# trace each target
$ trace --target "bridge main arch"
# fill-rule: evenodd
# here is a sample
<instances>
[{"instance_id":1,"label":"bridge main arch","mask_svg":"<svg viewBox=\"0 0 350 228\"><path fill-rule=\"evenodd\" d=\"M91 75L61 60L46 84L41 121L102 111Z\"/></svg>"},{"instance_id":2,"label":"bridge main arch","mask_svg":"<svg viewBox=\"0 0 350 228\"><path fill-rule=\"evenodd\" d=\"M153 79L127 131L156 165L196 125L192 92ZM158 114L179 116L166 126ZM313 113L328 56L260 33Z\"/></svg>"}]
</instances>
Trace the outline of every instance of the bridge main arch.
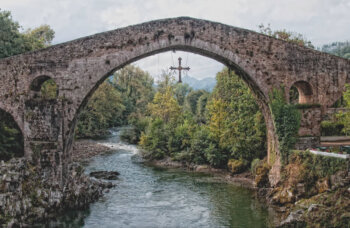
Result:
<instances>
[{"instance_id":1,"label":"bridge main arch","mask_svg":"<svg viewBox=\"0 0 350 228\"><path fill-rule=\"evenodd\" d=\"M343 89L346 79L350 77L350 66L349 61L251 31L210 21L188 18L174 18L148 22L82 38L65 43L52 46L42 50L11 57L0 60L0 81L0 106L14 115L24 133L26 155L30 160L38 150L45 151L45 156L39 157L45 160L45 165L50 164L56 170L52 175L58 176L63 180L66 167L70 160L70 153L77 116L99 84L114 71L141 58L169 50L180 50L193 52L213 59L223 63L236 72L249 86L252 90L264 115L268 131L268 156L276 152L275 174L270 176L273 183L278 180L279 160L278 145L269 105L269 93L274 88L287 86L296 81L303 81L309 83L313 89L311 101L319 104L322 109L327 109L328 105L334 103ZM54 101L42 102L31 97L30 86L35 78L43 75L47 75L56 82L58 89L58 98Z\"/></svg>"}]
</instances>

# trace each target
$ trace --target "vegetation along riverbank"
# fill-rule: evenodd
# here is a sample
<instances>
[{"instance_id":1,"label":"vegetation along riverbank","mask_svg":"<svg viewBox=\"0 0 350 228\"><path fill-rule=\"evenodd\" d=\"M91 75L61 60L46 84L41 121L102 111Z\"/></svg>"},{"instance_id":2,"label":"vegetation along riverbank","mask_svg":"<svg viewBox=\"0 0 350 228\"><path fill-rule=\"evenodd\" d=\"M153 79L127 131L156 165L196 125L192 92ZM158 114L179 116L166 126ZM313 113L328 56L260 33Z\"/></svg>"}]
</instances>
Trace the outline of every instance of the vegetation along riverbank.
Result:
<instances>
[{"instance_id":1,"label":"vegetation along riverbank","mask_svg":"<svg viewBox=\"0 0 350 228\"><path fill-rule=\"evenodd\" d=\"M283 85L270 91L268 108L272 115L278 148L274 148L281 157L281 179L275 187L270 184L269 177L272 161L278 160L273 156L267 159L267 131L261 106L247 84L231 68L225 67L216 75L216 83L209 85L208 89L194 89L185 83L178 83L170 72L163 72L157 81L148 73L133 65L127 65L109 76L92 95L78 118L75 133L76 142L64 142L68 149L73 143L73 152L69 155L65 152L52 158L48 156L52 148L57 147L55 143L48 143L47 148L37 147L33 141L31 146L30 159L24 156L24 148L25 140L10 114L0 111L0 224L9 227L30 227L43 220L50 218L67 209L85 208L102 196L105 189L113 187L112 182L98 180L85 175L82 164L97 155L108 153L114 149L97 143L90 139L108 137L111 128L128 125L121 135L122 140L139 146L147 163L161 167L186 169L190 171L211 173L221 180L251 188L277 212L280 221L273 225L280 227L350 227L350 190L349 159L322 156L313 154L308 151L295 150L295 145L300 139L298 133L302 116L301 111L308 108L319 107L319 104L298 104L298 90L294 87L288 95ZM19 24L12 20L10 12L0 10L0 23L4 29L0 30L0 41L6 38L6 42L0 42L0 59L29 51L33 51L50 46L55 32L47 25L21 32ZM334 114L326 116L321 125L322 135L348 135L350 131L350 88L348 84L343 97L334 104ZM315 47L299 34L291 33L284 30L274 31L262 25L260 33L310 48ZM321 50L350 59L350 44L346 41L323 46ZM57 86L53 80L47 80L38 92L44 101L57 102ZM67 172L52 173L53 164L61 159L68 161L62 165L69 167ZM118 171L109 179L117 179ZM341 153L340 147L331 149ZM110 65L110 60L106 60L106 64Z\"/></svg>"}]
</instances>

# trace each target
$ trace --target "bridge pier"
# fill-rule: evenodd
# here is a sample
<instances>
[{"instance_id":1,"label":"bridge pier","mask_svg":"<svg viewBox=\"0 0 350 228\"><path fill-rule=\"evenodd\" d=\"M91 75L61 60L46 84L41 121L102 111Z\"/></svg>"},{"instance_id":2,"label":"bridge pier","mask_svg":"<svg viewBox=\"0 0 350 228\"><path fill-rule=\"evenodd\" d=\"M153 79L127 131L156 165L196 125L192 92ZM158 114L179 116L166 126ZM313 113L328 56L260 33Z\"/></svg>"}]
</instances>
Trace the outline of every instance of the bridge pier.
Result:
<instances>
[{"instance_id":1,"label":"bridge pier","mask_svg":"<svg viewBox=\"0 0 350 228\"><path fill-rule=\"evenodd\" d=\"M62 187L64 184L64 175L67 162L64 152L62 129L62 125L64 121L62 106L62 102L58 99L46 100L38 98L33 98L25 102L24 115L24 136L25 156L37 169L40 173L44 181L49 181L47 182Z\"/></svg>"}]
</instances>

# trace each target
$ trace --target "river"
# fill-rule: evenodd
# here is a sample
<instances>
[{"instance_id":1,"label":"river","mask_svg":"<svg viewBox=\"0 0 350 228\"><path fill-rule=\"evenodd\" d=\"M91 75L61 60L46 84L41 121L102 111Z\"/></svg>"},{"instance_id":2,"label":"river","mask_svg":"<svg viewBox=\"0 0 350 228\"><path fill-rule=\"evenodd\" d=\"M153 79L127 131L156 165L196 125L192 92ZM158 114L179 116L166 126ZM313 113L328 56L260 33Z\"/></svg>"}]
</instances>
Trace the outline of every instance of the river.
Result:
<instances>
[{"instance_id":1,"label":"river","mask_svg":"<svg viewBox=\"0 0 350 228\"><path fill-rule=\"evenodd\" d=\"M56 221L51 221L49 227L57 226L61 227L112 228L132 227L139 228L147 227L154 228L173 228L236 227L250 227L255 228L268 227L269 221L268 210L254 197L254 193L248 189L223 182L211 175L207 174L183 171L178 169L162 169L150 166L143 163L136 146L120 142L119 131L115 131L112 136L105 140L96 141L116 150L111 153L94 157L86 167L86 173L103 170L120 172L119 179L113 182L117 185L95 203L91 204L89 209L82 211L70 211Z\"/></svg>"}]
</instances>

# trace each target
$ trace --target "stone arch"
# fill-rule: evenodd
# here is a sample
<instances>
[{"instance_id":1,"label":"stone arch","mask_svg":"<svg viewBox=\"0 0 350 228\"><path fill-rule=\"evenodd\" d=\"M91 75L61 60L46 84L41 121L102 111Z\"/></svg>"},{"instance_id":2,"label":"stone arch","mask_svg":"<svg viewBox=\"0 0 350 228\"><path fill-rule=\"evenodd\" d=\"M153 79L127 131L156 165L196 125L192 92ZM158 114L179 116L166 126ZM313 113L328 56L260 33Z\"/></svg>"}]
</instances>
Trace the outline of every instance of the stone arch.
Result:
<instances>
[{"instance_id":1,"label":"stone arch","mask_svg":"<svg viewBox=\"0 0 350 228\"><path fill-rule=\"evenodd\" d=\"M56 99L58 96L59 89L58 91L57 85L55 81L52 77L45 75L40 75L33 79L29 87L30 95L31 99L35 98L52 99ZM48 90L52 90L53 91L48 91Z\"/></svg>"},{"instance_id":2,"label":"stone arch","mask_svg":"<svg viewBox=\"0 0 350 228\"><path fill-rule=\"evenodd\" d=\"M11 114L0 108L0 134L4 135L0 139L0 160L8 160L13 157L20 157L24 156L24 136L22 130L18 124L17 123L15 119ZM7 139L6 142L1 140L4 140L6 137Z\"/></svg>"},{"instance_id":3,"label":"stone arch","mask_svg":"<svg viewBox=\"0 0 350 228\"><path fill-rule=\"evenodd\" d=\"M295 81L289 89L289 97L291 102L292 96L291 92L297 91L297 99L299 104L312 104L313 102L313 90L311 84L306 81Z\"/></svg>"},{"instance_id":4,"label":"stone arch","mask_svg":"<svg viewBox=\"0 0 350 228\"><path fill-rule=\"evenodd\" d=\"M83 98L74 114L74 118L70 125L69 136L67 137L64 154L69 154L71 148L73 143L74 135L74 130L80 113L83 109L92 95L103 81L114 72L133 62L147 57L153 55L172 50L185 51L201 55L212 59L222 63L232 70L242 79L243 79L252 91L254 95L262 113L263 113L267 129L267 134L268 148L267 155L271 165L277 161L279 167L279 154L273 156L272 153L278 153L278 141L276 137L271 113L268 104L268 98L264 95L265 93L257 83L253 77L238 64L232 61L228 56L234 55L227 50L226 50L224 55L220 54L220 48L215 51L209 51L206 47L209 45L205 45L200 48L188 43L185 45L171 45L164 47L156 48L151 51L146 51L140 52L137 49L133 51L131 55L129 53L128 58L124 58L122 62L113 63L110 56L108 60L102 59L104 60L98 64L110 66L106 70L99 72L96 82L93 85Z\"/></svg>"}]
</instances>

